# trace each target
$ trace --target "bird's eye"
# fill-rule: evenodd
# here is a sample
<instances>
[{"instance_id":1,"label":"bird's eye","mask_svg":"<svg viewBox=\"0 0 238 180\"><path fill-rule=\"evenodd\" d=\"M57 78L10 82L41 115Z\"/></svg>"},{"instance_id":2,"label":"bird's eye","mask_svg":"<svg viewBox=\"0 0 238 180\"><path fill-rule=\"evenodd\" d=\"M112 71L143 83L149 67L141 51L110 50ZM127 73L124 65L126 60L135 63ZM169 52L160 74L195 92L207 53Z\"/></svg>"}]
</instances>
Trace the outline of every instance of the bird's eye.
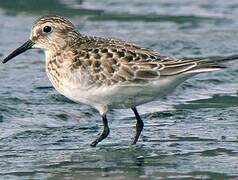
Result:
<instances>
[{"instance_id":1,"label":"bird's eye","mask_svg":"<svg viewBox=\"0 0 238 180\"><path fill-rule=\"evenodd\" d=\"M52 32L52 27L48 26L44 26L43 31L43 32L48 33Z\"/></svg>"}]
</instances>

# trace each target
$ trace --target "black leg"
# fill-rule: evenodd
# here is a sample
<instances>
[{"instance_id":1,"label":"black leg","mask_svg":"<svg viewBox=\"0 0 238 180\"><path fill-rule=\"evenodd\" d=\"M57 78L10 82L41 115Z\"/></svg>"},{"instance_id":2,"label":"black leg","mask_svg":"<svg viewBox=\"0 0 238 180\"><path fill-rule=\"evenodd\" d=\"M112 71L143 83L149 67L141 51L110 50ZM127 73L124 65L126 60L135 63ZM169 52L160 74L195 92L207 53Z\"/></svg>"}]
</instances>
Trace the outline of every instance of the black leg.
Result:
<instances>
[{"instance_id":1,"label":"black leg","mask_svg":"<svg viewBox=\"0 0 238 180\"><path fill-rule=\"evenodd\" d=\"M103 130L101 134L96 140L91 143L91 147L94 147L100 142L107 137L110 131L108 124L108 122L106 116L107 115L103 115L102 117L103 125Z\"/></svg>"},{"instance_id":2,"label":"black leg","mask_svg":"<svg viewBox=\"0 0 238 180\"><path fill-rule=\"evenodd\" d=\"M136 107L133 107L132 109L135 115L137 121L136 128L136 133L132 144L136 144L141 133L143 129L144 124L139 115L137 111Z\"/></svg>"}]
</instances>

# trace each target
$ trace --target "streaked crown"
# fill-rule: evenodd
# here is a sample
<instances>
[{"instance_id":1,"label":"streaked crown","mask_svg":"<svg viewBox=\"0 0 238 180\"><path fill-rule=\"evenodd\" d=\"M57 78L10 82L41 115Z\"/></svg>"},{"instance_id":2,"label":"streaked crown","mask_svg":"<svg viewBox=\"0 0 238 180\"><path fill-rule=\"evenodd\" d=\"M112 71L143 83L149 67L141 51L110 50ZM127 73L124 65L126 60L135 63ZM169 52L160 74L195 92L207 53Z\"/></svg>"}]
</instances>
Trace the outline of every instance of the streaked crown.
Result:
<instances>
[{"instance_id":1,"label":"streaked crown","mask_svg":"<svg viewBox=\"0 0 238 180\"><path fill-rule=\"evenodd\" d=\"M40 18L33 24L33 25L30 37L31 40L35 43L33 47L37 48L41 48L47 50L51 49L55 47L55 48L59 47L60 48L65 47L71 41L79 36L79 34L76 29L74 25L68 20L58 16L45 16Z\"/></svg>"}]
</instances>

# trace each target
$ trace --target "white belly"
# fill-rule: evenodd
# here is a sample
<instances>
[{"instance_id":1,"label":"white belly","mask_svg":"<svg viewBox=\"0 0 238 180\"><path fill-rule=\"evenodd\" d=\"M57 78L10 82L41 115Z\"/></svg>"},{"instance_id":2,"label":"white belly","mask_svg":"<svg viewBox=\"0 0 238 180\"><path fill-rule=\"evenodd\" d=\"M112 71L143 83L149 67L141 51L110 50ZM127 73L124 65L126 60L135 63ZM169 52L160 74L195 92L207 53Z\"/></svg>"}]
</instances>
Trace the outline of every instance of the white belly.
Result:
<instances>
[{"instance_id":1,"label":"white belly","mask_svg":"<svg viewBox=\"0 0 238 180\"><path fill-rule=\"evenodd\" d=\"M146 84L140 85L129 85L111 86L109 87L105 86L99 87L95 87L85 90L78 88L81 86L76 86L69 83L70 82L65 82L63 88L60 89L55 86L56 89L62 94L73 101L82 103L90 105L94 107L100 111L100 112L105 111L109 108L115 109L128 108L134 107L154 100L164 97L172 92L176 87L178 85L188 78L188 75L184 76L176 76L176 78L172 76L168 78L160 78L159 80L151 82Z\"/></svg>"}]
</instances>

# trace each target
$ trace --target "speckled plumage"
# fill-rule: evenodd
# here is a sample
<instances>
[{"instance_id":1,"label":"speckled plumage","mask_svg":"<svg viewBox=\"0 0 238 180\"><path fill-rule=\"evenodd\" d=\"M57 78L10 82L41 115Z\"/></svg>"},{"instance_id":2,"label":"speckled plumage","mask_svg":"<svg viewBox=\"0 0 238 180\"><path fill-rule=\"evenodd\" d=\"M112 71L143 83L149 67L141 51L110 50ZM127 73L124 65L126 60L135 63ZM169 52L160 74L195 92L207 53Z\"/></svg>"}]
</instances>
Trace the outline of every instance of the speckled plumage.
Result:
<instances>
[{"instance_id":1,"label":"speckled plumage","mask_svg":"<svg viewBox=\"0 0 238 180\"><path fill-rule=\"evenodd\" d=\"M4 61L5 62L28 49L33 48L40 48L44 50L46 55L46 70L49 78L55 88L62 94L74 101L84 103L92 106L98 110L103 117L104 129L102 135L93 142L91 146L94 146L108 135L109 129L107 123L106 114L110 108L131 108L136 115L137 123L136 135L133 142L135 145L143 127L143 123L135 107L142 104L155 100L168 94L184 81L188 78L200 72L206 72L220 69L221 67L211 62L204 60L197 61L193 60L188 60L184 61L164 56L157 52L150 49L144 48L119 40L85 36L79 33L71 22L59 16L45 16L40 18L34 23L29 41L9 55Z\"/></svg>"}]
</instances>

